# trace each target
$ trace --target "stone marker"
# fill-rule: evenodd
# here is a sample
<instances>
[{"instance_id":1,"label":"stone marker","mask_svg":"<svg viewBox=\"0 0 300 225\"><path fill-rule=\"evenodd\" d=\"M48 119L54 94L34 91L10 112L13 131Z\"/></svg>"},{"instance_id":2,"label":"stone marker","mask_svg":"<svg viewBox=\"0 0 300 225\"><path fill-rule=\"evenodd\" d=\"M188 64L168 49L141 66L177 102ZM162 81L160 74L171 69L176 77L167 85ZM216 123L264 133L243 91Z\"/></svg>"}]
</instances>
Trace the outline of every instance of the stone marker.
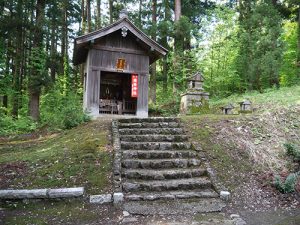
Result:
<instances>
[{"instance_id":1,"label":"stone marker","mask_svg":"<svg viewBox=\"0 0 300 225\"><path fill-rule=\"evenodd\" d=\"M91 195L90 198L90 203L96 203L100 204L107 203L111 203L112 201L112 195L110 194L103 194L101 195Z\"/></svg>"},{"instance_id":2,"label":"stone marker","mask_svg":"<svg viewBox=\"0 0 300 225\"><path fill-rule=\"evenodd\" d=\"M220 194L220 198L225 201L228 201L230 198L230 192L226 191L221 191Z\"/></svg>"},{"instance_id":3,"label":"stone marker","mask_svg":"<svg viewBox=\"0 0 300 225\"><path fill-rule=\"evenodd\" d=\"M123 215L124 217L128 217L130 215L129 212L125 211L123 211Z\"/></svg>"},{"instance_id":4,"label":"stone marker","mask_svg":"<svg viewBox=\"0 0 300 225\"><path fill-rule=\"evenodd\" d=\"M48 197L51 198L61 198L78 197L83 196L84 192L84 188L83 187L79 187L77 188L69 188L53 189L49 189L48 193Z\"/></svg>"},{"instance_id":5,"label":"stone marker","mask_svg":"<svg viewBox=\"0 0 300 225\"><path fill-rule=\"evenodd\" d=\"M116 204L122 203L124 199L124 197L123 193L114 193L113 196L113 203Z\"/></svg>"},{"instance_id":6,"label":"stone marker","mask_svg":"<svg viewBox=\"0 0 300 225\"><path fill-rule=\"evenodd\" d=\"M39 189L29 190L23 189L25 190L0 190L0 199L24 199L29 198L27 199L38 198L47 198L47 189Z\"/></svg>"},{"instance_id":7,"label":"stone marker","mask_svg":"<svg viewBox=\"0 0 300 225\"><path fill-rule=\"evenodd\" d=\"M237 214L231 214L230 217L232 219L239 218L241 217Z\"/></svg>"}]
</instances>

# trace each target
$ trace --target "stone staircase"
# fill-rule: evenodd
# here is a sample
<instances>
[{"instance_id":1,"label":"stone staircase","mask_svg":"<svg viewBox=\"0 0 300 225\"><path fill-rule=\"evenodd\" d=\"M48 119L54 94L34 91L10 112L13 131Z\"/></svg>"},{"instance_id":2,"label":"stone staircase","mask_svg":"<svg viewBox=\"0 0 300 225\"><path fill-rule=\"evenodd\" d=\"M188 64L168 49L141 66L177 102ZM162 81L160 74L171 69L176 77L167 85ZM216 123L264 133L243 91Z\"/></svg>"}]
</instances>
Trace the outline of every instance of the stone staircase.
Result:
<instances>
[{"instance_id":1,"label":"stone staircase","mask_svg":"<svg viewBox=\"0 0 300 225\"><path fill-rule=\"evenodd\" d=\"M139 119L136 118L132 119L120 119L118 122L118 128L121 159L120 164L121 188L124 195L125 203L131 202L126 209L132 213L140 212L142 205L132 205L136 202L142 203L145 209L145 202L157 202L159 207L166 203L169 207L171 202L177 201L186 199L201 202L202 206L201 210L196 210L201 212L208 211L220 211L220 204L219 195L216 191L205 166L201 159L200 152L195 150L179 121L177 118L155 118ZM150 211L154 214L162 212L155 210ZM203 207L208 209L204 211Z\"/></svg>"}]
</instances>

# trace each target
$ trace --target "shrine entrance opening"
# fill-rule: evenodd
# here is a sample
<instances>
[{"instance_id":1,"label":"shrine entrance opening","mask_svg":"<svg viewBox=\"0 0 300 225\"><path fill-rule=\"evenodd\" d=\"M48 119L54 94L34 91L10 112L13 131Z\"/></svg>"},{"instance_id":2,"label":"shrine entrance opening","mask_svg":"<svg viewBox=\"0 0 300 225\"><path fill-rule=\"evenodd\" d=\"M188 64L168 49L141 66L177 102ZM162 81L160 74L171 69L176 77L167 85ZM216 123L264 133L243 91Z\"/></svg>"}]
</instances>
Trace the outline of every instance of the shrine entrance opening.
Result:
<instances>
[{"instance_id":1,"label":"shrine entrance opening","mask_svg":"<svg viewBox=\"0 0 300 225\"><path fill-rule=\"evenodd\" d=\"M108 114L131 115L135 115L137 107L137 97L132 96L132 74L113 72L109 72L101 71L99 101L99 114Z\"/></svg>"}]
</instances>

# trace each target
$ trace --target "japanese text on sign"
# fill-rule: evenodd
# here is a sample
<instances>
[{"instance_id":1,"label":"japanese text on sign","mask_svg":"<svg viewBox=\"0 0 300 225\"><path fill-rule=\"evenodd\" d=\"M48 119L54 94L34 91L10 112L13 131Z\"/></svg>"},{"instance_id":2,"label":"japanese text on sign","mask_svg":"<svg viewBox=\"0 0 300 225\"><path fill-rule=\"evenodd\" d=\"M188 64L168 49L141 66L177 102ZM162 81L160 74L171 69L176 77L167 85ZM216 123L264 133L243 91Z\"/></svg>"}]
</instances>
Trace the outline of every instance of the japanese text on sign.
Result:
<instances>
[{"instance_id":1,"label":"japanese text on sign","mask_svg":"<svg viewBox=\"0 0 300 225\"><path fill-rule=\"evenodd\" d=\"M132 77L131 81L132 79L131 86L132 84L131 91L131 97L136 98L138 97L138 75L134 74L132 74L131 79Z\"/></svg>"},{"instance_id":2,"label":"japanese text on sign","mask_svg":"<svg viewBox=\"0 0 300 225\"><path fill-rule=\"evenodd\" d=\"M116 66L117 70L123 71L125 68L126 63L125 59L121 58L120 57L117 61L117 62Z\"/></svg>"}]
</instances>

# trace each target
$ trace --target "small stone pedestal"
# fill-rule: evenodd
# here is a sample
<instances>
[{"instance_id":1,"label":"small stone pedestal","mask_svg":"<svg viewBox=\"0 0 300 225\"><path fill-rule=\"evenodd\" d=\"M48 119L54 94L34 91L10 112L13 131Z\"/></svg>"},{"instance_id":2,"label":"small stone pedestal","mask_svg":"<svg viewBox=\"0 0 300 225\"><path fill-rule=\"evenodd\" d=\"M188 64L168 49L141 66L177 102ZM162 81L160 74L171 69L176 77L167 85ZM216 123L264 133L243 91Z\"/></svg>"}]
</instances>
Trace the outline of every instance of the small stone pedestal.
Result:
<instances>
[{"instance_id":1,"label":"small stone pedestal","mask_svg":"<svg viewBox=\"0 0 300 225\"><path fill-rule=\"evenodd\" d=\"M180 113L183 114L191 114L198 113L206 107L208 108L209 93L203 91L203 84L204 80L202 74L199 72L194 75L188 78L188 87L187 92L181 95Z\"/></svg>"}]
</instances>

